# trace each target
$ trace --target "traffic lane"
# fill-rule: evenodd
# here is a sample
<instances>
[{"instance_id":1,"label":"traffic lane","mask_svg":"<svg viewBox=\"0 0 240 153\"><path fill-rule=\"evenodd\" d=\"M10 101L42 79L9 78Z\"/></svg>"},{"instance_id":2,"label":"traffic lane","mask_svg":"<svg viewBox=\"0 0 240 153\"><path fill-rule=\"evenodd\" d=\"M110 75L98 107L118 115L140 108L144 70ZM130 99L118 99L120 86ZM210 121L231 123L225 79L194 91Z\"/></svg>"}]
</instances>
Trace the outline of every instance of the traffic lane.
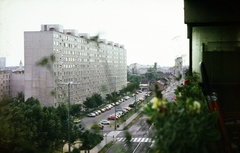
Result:
<instances>
[{"instance_id":1,"label":"traffic lane","mask_svg":"<svg viewBox=\"0 0 240 153\"><path fill-rule=\"evenodd\" d=\"M81 123L83 127L90 127L93 123L97 123L102 120L105 119L107 119L108 116L115 113L115 108L114 106L112 109L111 107L111 110L106 111L95 117L86 117L81 120ZM128 107L129 105L130 104L134 102L135 100L135 96L133 97L131 97L127 100L126 100L120 104L121 105L116 106L116 109L125 108L123 107ZM143 92L141 93L140 93L136 95L136 99L141 98L139 97L144 97L144 94L147 92Z\"/></svg>"},{"instance_id":2,"label":"traffic lane","mask_svg":"<svg viewBox=\"0 0 240 153\"><path fill-rule=\"evenodd\" d=\"M150 147L152 143L153 142L139 142L138 144L132 152L133 153L147 153L150 148Z\"/></svg>"},{"instance_id":3,"label":"traffic lane","mask_svg":"<svg viewBox=\"0 0 240 153\"><path fill-rule=\"evenodd\" d=\"M138 144L139 143L134 143L130 142L130 144L125 143L127 142L114 141L114 144L105 152L108 153L123 152L133 152L133 151L136 147Z\"/></svg>"},{"instance_id":4,"label":"traffic lane","mask_svg":"<svg viewBox=\"0 0 240 153\"><path fill-rule=\"evenodd\" d=\"M115 139L116 142L114 144L109 151L110 152L117 151L113 148L115 147L120 148L124 148L125 150L125 152L136 152L134 153L143 152L147 152L152 143L152 137L149 135L150 125L147 124L146 121L147 116L145 115L144 115L136 121L127 131L130 133L132 138L131 139L130 143L126 143L125 131L119 133ZM143 150L145 151L142 151Z\"/></svg>"}]
</instances>

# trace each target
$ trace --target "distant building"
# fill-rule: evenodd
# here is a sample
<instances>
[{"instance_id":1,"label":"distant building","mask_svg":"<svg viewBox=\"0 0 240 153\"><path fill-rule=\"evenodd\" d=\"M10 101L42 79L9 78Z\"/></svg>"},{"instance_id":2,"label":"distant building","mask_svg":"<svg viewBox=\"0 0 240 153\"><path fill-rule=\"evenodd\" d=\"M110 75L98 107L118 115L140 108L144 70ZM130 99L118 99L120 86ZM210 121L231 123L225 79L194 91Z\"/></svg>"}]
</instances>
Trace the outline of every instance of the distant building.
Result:
<instances>
[{"instance_id":1,"label":"distant building","mask_svg":"<svg viewBox=\"0 0 240 153\"><path fill-rule=\"evenodd\" d=\"M130 64L128 67L128 71L132 73L132 74L136 74L141 75L145 74L149 68L153 68L156 67L157 69L157 71L161 71L163 69L158 65L156 64L158 63L154 63L154 65L143 65L136 63L132 63L134 64Z\"/></svg>"},{"instance_id":2,"label":"distant building","mask_svg":"<svg viewBox=\"0 0 240 153\"><path fill-rule=\"evenodd\" d=\"M0 57L0 69L1 69L6 67L6 57Z\"/></svg>"},{"instance_id":3,"label":"distant building","mask_svg":"<svg viewBox=\"0 0 240 153\"><path fill-rule=\"evenodd\" d=\"M0 71L0 99L1 101L4 96L5 95L10 96L10 76L11 72L9 71Z\"/></svg>"},{"instance_id":4,"label":"distant building","mask_svg":"<svg viewBox=\"0 0 240 153\"><path fill-rule=\"evenodd\" d=\"M179 74L183 75L183 63L182 65L183 62L182 57L179 57L175 59L175 71L174 73L177 77Z\"/></svg>"},{"instance_id":5,"label":"distant building","mask_svg":"<svg viewBox=\"0 0 240 153\"><path fill-rule=\"evenodd\" d=\"M100 93L104 98L106 94L115 90L119 90L127 85L127 75L126 54L126 50L123 45L109 41L95 39L95 41L91 40L88 34L84 33L78 33L78 31L74 29L63 29L62 25L55 24L55 25L41 25L41 31L34 31L24 32L24 36L25 78L25 90L24 88L25 99L32 97L38 98L41 104L45 106L56 106L61 102L66 102L68 99L68 86L59 84L60 83L80 83L77 85L70 85L70 103L83 103L86 99L86 97L91 97L93 93ZM54 63L50 63L49 69L41 66L37 66L36 63L45 57L48 57L54 55L55 59ZM115 75L117 77L116 82L114 79Z\"/></svg>"}]
</instances>

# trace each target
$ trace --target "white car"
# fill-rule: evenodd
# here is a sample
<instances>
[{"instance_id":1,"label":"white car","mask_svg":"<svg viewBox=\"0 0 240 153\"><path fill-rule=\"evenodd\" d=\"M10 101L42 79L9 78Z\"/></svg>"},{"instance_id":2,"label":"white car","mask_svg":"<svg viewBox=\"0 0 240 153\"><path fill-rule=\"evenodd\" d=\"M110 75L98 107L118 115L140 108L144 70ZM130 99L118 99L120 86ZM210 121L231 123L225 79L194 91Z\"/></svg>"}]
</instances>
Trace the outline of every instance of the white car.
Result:
<instances>
[{"instance_id":1,"label":"white car","mask_svg":"<svg viewBox=\"0 0 240 153\"><path fill-rule=\"evenodd\" d=\"M90 113L86 115L89 117L95 117L97 115L94 113Z\"/></svg>"},{"instance_id":2,"label":"white car","mask_svg":"<svg viewBox=\"0 0 240 153\"><path fill-rule=\"evenodd\" d=\"M127 100L131 97L128 96L125 96L124 99Z\"/></svg>"},{"instance_id":3,"label":"white car","mask_svg":"<svg viewBox=\"0 0 240 153\"><path fill-rule=\"evenodd\" d=\"M113 107L110 103L108 106L110 109L113 108Z\"/></svg>"},{"instance_id":4,"label":"white car","mask_svg":"<svg viewBox=\"0 0 240 153\"><path fill-rule=\"evenodd\" d=\"M100 123L104 125L109 125L110 123L110 121L106 120L102 120L98 123Z\"/></svg>"},{"instance_id":5,"label":"white car","mask_svg":"<svg viewBox=\"0 0 240 153\"><path fill-rule=\"evenodd\" d=\"M117 111L116 114L117 115L120 117L124 114L123 113L119 111Z\"/></svg>"}]
</instances>

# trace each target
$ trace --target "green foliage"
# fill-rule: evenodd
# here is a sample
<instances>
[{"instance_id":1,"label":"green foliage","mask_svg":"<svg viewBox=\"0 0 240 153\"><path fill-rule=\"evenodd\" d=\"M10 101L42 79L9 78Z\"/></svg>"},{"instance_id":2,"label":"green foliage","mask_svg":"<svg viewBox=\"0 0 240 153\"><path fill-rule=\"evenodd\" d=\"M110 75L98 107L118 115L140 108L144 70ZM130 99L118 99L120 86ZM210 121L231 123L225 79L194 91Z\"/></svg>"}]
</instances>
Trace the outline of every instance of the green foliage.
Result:
<instances>
[{"instance_id":1,"label":"green foliage","mask_svg":"<svg viewBox=\"0 0 240 153\"><path fill-rule=\"evenodd\" d=\"M220 139L220 133L215 129L214 124L217 120L218 116L217 112L209 113L208 108L206 104L200 88L197 83L195 75L193 80L189 76L186 84L178 88L175 92L177 98L175 102L170 103L163 99L162 96L161 91L158 89L155 90L155 97L153 102L144 107L143 112L144 114L148 115L147 123L151 124L154 123L153 129L154 149L153 147L154 152L173 153L209 153L216 152L212 147L216 140Z\"/></svg>"},{"instance_id":2,"label":"green foliage","mask_svg":"<svg viewBox=\"0 0 240 153\"><path fill-rule=\"evenodd\" d=\"M134 74L131 74L128 70L127 72L127 81L131 82L137 85L138 87L140 83L141 82L142 76Z\"/></svg>"},{"instance_id":3,"label":"green foliage","mask_svg":"<svg viewBox=\"0 0 240 153\"><path fill-rule=\"evenodd\" d=\"M159 79L158 73L157 72L155 68L148 68L146 74L145 72L145 76L149 81L153 81L154 82L158 79Z\"/></svg>"},{"instance_id":4,"label":"green foliage","mask_svg":"<svg viewBox=\"0 0 240 153\"><path fill-rule=\"evenodd\" d=\"M139 84L135 83L129 83L124 89L125 92L133 92L138 88Z\"/></svg>"},{"instance_id":5,"label":"green foliage","mask_svg":"<svg viewBox=\"0 0 240 153\"><path fill-rule=\"evenodd\" d=\"M180 74L175 78L176 81L180 81L182 78L182 74L178 73Z\"/></svg>"},{"instance_id":6,"label":"green foliage","mask_svg":"<svg viewBox=\"0 0 240 153\"><path fill-rule=\"evenodd\" d=\"M72 104L70 107L70 114L71 116L80 117L82 109L82 105L80 104Z\"/></svg>"},{"instance_id":7,"label":"green foliage","mask_svg":"<svg viewBox=\"0 0 240 153\"><path fill-rule=\"evenodd\" d=\"M114 96L115 95L110 94L106 94L106 98L105 99L109 102L113 102Z\"/></svg>"},{"instance_id":8,"label":"green foliage","mask_svg":"<svg viewBox=\"0 0 240 153\"><path fill-rule=\"evenodd\" d=\"M132 138L132 135L127 131L125 131L124 134L126 139L125 140L126 144L130 144L132 142L130 142Z\"/></svg>"},{"instance_id":9,"label":"green foliage","mask_svg":"<svg viewBox=\"0 0 240 153\"><path fill-rule=\"evenodd\" d=\"M84 131L86 132L82 133L81 137L82 145L80 148L82 150L90 150L98 144L103 140L103 136L97 133L91 133L91 132L87 130L88 131Z\"/></svg>"},{"instance_id":10,"label":"green foliage","mask_svg":"<svg viewBox=\"0 0 240 153\"><path fill-rule=\"evenodd\" d=\"M0 117L0 124L1 122L0 131L0 152L31 153L40 153L44 152L49 153L55 150L62 150L63 146L67 139L68 124L68 112L67 108L64 104L60 104L57 108L53 107L41 107L38 99L31 97L24 102L22 101L15 100L7 104L4 109ZM71 127L71 131L72 141L81 135L77 127L72 123ZM21 100L22 96L19 96Z\"/></svg>"},{"instance_id":11,"label":"green foliage","mask_svg":"<svg viewBox=\"0 0 240 153\"><path fill-rule=\"evenodd\" d=\"M87 97L85 101L82 103L86 106L84 107L90 108L94 108L98 106L99 106L104 103L104 101L101 95L97 93L95 93L91 96L93 97Z\"/></svg>"},{"instance_id":12,"label":"green foliage","mask_svg":"<svg viewBox=\"0 0 240 153\"><path fill-rule=\"evenodd\" d=\"M24 97L24 93L23 92L19 92L15 98L17 102L24 102L25 101Z\"/></svg>"},{"instance_id":13,"label":"green foliage","mask_svg":"<svg viewBox=\"0 0 240 153\"><path fill-rule=\"evenodd\" d=\"M56 59L54 55L55 54L51 54L50 56L43 57L40 61L36 62L36 65L39 66L45 67L49 70L52 70L53 63L54 63Z\"/></svg>"},{"instance_id":14,"label":"green foliage","mask_svg":"<svg viewBox=\"0 0 240 153\"><path fill-rule=\"evenodd\" d=\"M86 108L92 108L96 107L96 103L95 102L91 97L87 97L85 101L83 103Z\"/></svg>"},{"instance_id":15,"label":"green foliage","mask_svg":"<svg viewBox=\"0 0 240 153\"><path fill-rule=\"evenodd\" d=\"M102 105L104 101L101 95L97 93L94 93L92 96L92 97L96 104L96 106L98 106Z\"/></svg>"},{"instance_id":16,"label":"green foliage","mask_svg":"<svg viewBox=\"0 0 240 153\"><path fill-rule=\"evenodd\" d=\"M176 97L177 98L179 103L185 103L189 97L197 101L204 101L205 99L204 95L202 94L202 90L198 84L199 80L199 75L196 73L195 73L191 76L186 75L186 80L184 85L178 86L174 93L175 93Z\"/></svg>"},{"instance_id":17,"label":"green foliage","mask_svg":"<svg viewBox=\"0 0 240 153\"><path fill-rule=\"evenodd\" d=\"M13 101L12 97L11 97L8 95L3 95L3 97L1 101L0 102L0 107L6 106L7 104Z\"/></svg>"}]
</instances>

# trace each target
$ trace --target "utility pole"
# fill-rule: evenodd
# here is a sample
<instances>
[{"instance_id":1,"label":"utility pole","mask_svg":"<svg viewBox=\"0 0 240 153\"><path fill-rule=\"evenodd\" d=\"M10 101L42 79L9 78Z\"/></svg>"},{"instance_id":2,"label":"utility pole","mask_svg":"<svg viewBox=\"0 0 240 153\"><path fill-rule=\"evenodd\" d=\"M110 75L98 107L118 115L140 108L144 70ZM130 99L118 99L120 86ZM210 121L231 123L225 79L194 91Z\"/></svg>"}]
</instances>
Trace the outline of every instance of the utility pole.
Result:
<instances>
[{"instance_id":1,"label":"utility pole","mask_svg":"<svg viewBox=\"0 0 240 153\"><path fill-rule=\"evenodd\" d=\"M137 106L136 99L136 88L135 90L135 103L134 101L135 105L135 113L136 111L136 104Z\"/></svg>"},{"instance_id":2,"label":"utility pole","mask_svg":"<svg viewBox=\"0 0 240 153\"><path fill-rule=\"evenodd\" d=\"M114 94L115 104L115 125L114 123L115 127L114 125L116 131L117 126L116 128L116 82L117 76L113 77L115 78L115 90Z\"/></svg>"},{"instance_id":3,"label":"utility pole","mask_svg":"<svg viewBox=\"0 0 240 153\"><path fill-rule=\"evenodd\" d=\"M56 84L68 85L68 152L70 153L71 151L71 147L70 143L71 145L70 141L71 142L70 133L71 129L70 131L71 128L70 119L70 85L73 84L81 84L79 83L75 83L71 82L65 83L67 82L59 82Z\"/></svg>"},{"instance_id":4,"label":"utility pole","mask_svg":"<svg viewBox=\"0 0 240 153\"><path fill-rule=\"evenodd\" d=\"M71 130L70 123L70 86L71 82L69 82L68 85L68 143L69 141L68 146L68 152L70 153L71 151L70 146L71 148L70 143L70 128Z\"/></svg>"}]
</instances>

